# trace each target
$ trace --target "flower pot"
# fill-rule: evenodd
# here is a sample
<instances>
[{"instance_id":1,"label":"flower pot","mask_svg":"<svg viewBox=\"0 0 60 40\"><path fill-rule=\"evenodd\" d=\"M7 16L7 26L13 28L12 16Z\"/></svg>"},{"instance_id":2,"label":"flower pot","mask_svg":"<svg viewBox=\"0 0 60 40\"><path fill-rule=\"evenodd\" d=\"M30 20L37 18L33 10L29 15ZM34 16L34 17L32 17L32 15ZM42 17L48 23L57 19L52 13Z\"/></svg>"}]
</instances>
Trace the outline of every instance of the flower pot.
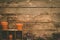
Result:
<instances>
[{"instance_id":1,"label":"flower pot","mask_svg":"<svg viewBox=\"0 0 60 40\"><path fill-rule=\"evenodd\" d=\"M16 24L18 30L22 30L22 28L23 24L19 23Z\"/></svg>"},{"instance_id":2,"label":"flower pot","mask_svg":"<svg viewBox=\"0 0 60 40\"><path fill-rule=\"evenodd\" d=\"M7 30L8 28L8 22L4 22L6 21L2 22L1 23L3 30Z\"/></svg>"},{"instance_id":3,"label":"flower pot","mask_svg":"<svg viewBox=\"0 0 60 40\"><path fill-rule=\"evenodd\" d=\"M13 35L11 33L9 36L9 40L12 40L13 39Z\"/></svg>"}]
</instances>

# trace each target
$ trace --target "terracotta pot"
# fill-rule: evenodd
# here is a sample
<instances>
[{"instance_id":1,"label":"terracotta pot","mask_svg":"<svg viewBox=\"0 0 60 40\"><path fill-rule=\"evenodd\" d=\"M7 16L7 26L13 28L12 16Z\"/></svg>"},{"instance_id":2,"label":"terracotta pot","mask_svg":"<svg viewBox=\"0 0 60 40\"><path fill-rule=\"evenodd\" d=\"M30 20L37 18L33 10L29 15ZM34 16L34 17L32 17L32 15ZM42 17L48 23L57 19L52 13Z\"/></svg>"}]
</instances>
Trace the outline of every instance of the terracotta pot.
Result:
<instances>
[{"instance_id":1,"label":"terracotta pot","mask_svg":"<svg viewBox=\"0 0 60 40\"><path fill-rule=\"evenodd\" d=\"M12 40L13 38L12 34L9 35L9 40Z\"/></svg>"},{"instance_id":2,"label":"terracotta pot","mask_svg":"<svg viewBox=\"0 0 60 40\"><path fill-rule=\"evenodd\" d=\"M8 22L4 22L6 21L2 22L1 23L3 30L7 30L8 28Z\"/></svg>"},{"instance_id":3,"label":"terracotta pot","mask_svg":"<svg viewBox=\"0 0 60 40\"><path fill-rule=\"evenodd\" d=\"M23 24L17 23L16 25L18 30L22 30L22 28Z\"/></svg>"}]
</instances>

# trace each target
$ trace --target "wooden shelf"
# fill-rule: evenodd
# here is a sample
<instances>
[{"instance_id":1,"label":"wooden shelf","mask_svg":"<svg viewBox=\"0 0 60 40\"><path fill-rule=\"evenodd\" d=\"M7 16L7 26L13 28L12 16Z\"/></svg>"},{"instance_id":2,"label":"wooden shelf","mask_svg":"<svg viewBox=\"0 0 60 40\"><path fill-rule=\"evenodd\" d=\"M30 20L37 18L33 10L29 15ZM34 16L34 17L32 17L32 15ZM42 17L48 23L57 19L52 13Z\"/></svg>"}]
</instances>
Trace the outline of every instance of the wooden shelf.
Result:
<instances>
[{"instance_id":1,"label":"wooden shelf","mask_svg":"<svg viewBox=\"0 0 60 40\"><path fill-rule=\"evenodd\" d=\"M21 30L13 29L10 29L6 30L0 30L1 31L23 31Z\"/></svg>"},{"instance_id":2,"label":"wooden shelf","mask_svg":"<svg viewBox=\"0 0 60 40\"><path fill-rule=\"evenodd\" d=\"M6 7L0 6L0 8L60 8L60 6L58 7L26 7L28 6L20 7Z\"/></svg>"}]
</instances>

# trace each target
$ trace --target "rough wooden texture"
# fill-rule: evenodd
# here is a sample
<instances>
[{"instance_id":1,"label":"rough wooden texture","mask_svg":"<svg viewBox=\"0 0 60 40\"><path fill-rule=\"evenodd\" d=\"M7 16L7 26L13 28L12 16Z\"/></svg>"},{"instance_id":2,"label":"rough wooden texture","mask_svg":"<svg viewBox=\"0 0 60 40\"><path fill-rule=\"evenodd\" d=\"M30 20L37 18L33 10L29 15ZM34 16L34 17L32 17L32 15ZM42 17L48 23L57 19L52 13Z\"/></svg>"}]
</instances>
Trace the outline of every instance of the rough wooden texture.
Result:
<instances>
[{"instance_id":1,"label":"rough wooden texture","mask_svg":"<svg viewBox=\"0 0 60 40\"><path fill-rule=\"evenodd\" d=\"M0 3L0 7L5 7L0 9L0 14L4 13L3 14L22 14L22 15L17 15L17 20L20 20L20 21L30 22L31 21L31 22L37 22L37 23L31 25L29 24L29 27L25 26L23 28L24 31L23 32L26 32L31 30L33 34L37 34L37 35L44 34L45 32L46 34L50 34L54 32L57 32L57 30L56 27L55 27L56 25L54 25L54 22L60 22L60 18L59 17L60 17L60 8L57 8L60 7L60 1L58 0L56 1L56 0L53 0L53 1L31 1L31 2L26 2L26 1L23 1L23 2L17 2L16 4L15 2L9 3L9 4L7 2L4 2L4 3ZM20 8L20 7L26 7L26 8ZM60 30L59 30L60 28L58 28L58 31L60 32ZM32 26L30 27L30 26ZM10 8L9 7L10 7ZM28 7L28 8L27 8ZM59 14L58 13L59 13ZM8 16L7 16L8 17ZM5 20L5 19L4 19ZM28 24L27 24L28 25ZM58 26L57 26L58 27ZM60 26L59 26L60 27ZM25 27L25 28L24 28ZM51 31L52 30L52 31Z\"/></svg>"}]
</instances>

